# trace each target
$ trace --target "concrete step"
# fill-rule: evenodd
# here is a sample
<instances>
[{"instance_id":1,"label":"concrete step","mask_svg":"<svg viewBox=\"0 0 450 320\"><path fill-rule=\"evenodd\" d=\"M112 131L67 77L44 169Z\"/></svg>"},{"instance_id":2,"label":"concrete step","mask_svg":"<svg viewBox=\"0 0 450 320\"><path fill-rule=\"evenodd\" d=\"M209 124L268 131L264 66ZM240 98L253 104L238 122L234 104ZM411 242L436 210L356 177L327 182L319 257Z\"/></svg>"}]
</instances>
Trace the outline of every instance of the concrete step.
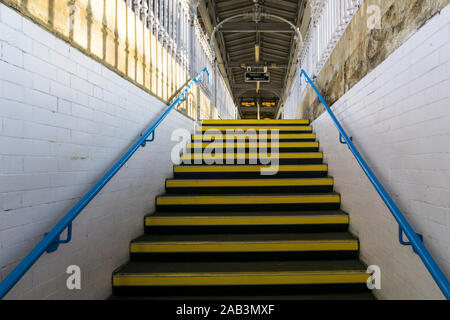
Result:
<instances>
[{"instance_id":1,"label":"concrete step","mask_svg":"<svg viewBox=\"0 0 450 320\"><path fill-rule=\"evenodd\" d=\"M250 193L277 193L286 192L311 193L332 192L334 183L333 178L328 177L324 178L294 178L264 179L264 175L259 179L167 179L165 185L167 194L209 194L214 193L218 194L231 193L239 194Z\"/></svg>"},{"instance_id":2,"label":"concrete step","mask_svg":"<svg viewBox=\"0 0 450 320\"><path fill-rule=\"evenodd\" d=\"M131 260L136 261L260 261L275 260L273 261L292 260L342 259L357 258L359 250L358 240L348 232L339 232L337 233L271 233L251 234L247 233L241 234L237 233L223 234L146 234L131 242L130 246Z\"/></svg>"},{"instance_id":3,"label":"concrete step","mask_svg":"<svg viewBox=\"0 0 450 320\"><path fill-rule=\"evenodd\" d=\"M328 165L324 164L292 165L280 165L276 168L276 172L268 171L269 166L265 165L230 165L224 164L222 165L180 165L174 166L174 177L178 179L198 179L231 178L283 178L281 177L292 178L321 177L325 177L328 172Z\"/></svg>"},{"instance_id":4,"label":"concrete step","mask_svg":"<svg viewBox=\"0 0 450 320\"><path fill-rule=\"evenodd\" d=\"M245 210L252 211L279 210L338 210L340 207L340 195L337 193L325 193L323 194L254 194L242 195L238 194L222 195L161 195L156 198L156 209L162 211L198 211L196 210L208 211L217 210L215 211Z\"/></svg>"},{"instance_id":5,"label":"concrete step","mask_svg":"<svg viewBox=\"0 0 450 320\"><path fill-rule=\"evenodd\" d=\"M113 275L113 294L147 294L151 293L161 295L193 295L201 293L205 295L214 292L214 295L229 294L239 295L246 294L273 295L291 293L301 294L303 290L310 293L330 293L367 292L366 283L369 277L363 264L354 258L353 260L303 261L286 261L276 262L272 261L242 262L131 262L117 270Z\"/></svg>"},{"instance_id":6,"label":"concrete step","mask_svg":"<svg viewBox=\"0 0 450 320\"><path fill-rule=\"evenodd\" d=\"M212 165L216 164L217 165L225 164L229 165L248 164L248 165L255 164L271 165L269 163L282 165L289 164L321 164L323 161L323 153L319 152L301 152L272 154L271 152L260 152L249 153L234 153L224 152L223 154L197 153L181 154L181 160L184 165L199 165L203 164Z\"/></svg>"},{"instance_id":7,"label":"concrete step","mask_svg":"<svg viewBox=\"0 0 450 320\"><path fill-rule=\"evenodd\" d=\"M146 233L157 234L179 234L192 233L196 234L203 233L215 234L250 233L260 233L264 232L271 233L296 232L332 232L345 231L348 229L349 215L342 211L287 211L259 212L243 211L221 212L215 211L203 212L199 211L195 212L183 212L179 211L167 212L157 212L153 214L145 217L145 227Z\"/></svg>"}]
</instances>

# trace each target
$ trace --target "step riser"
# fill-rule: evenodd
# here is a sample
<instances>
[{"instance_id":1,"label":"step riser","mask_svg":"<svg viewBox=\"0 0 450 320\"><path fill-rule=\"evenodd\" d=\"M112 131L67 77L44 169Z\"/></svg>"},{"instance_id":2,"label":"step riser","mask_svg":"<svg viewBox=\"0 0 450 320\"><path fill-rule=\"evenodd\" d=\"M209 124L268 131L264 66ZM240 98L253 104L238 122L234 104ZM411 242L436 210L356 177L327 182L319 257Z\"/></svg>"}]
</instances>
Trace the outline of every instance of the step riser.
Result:
<instances>
[{"instance_id":1,"label":"step riser","mask_svg":"<svg viewBox=\"0 0 450 320\"><path fill-rule=\"evenodd\" d=\"M197 147L193 148L189 148L190 153L193 154L207 153L216 154L220 153L225 154L229 152L232 153L249 153L251 148L247 147L241 147L243 148L236 147L226 148L224 147L218 150L213 147L206 148L204 147ZM319 152L319 147L279 147L278 150L279 153L291 153L312 152ZM272 148L267 147L267 153L271 154ZM254 153L255 148L251 151ZM258 147L256 150L260 150Z\"/></svg>"},{"instance_id":2,"label":"step riser","mask_svg":"<svg viewBox=\"0 0 450 320\"><path fill-rule=\"evenodd\" d=\"M322 224L300 225L243 225L239 226L233 225L219 225L213 226L209 225L203 226L155 226L145 225L145 233L150 234L254 234L277 233L311 233L334 232L343 232L348 231L348 224Z\"/></svg>"},{"instance_id":3,"label":"step riser","mask_svg":"<svg viewBox=\"0 0 450 320\"><path fill-rule=\"evenodd\" d=\"M211 126L202 126L196 127L195 134L204 134L213 135L219 133L219 132L230 135L248 135L252 134L259 135L267 135L271 134L273 135L290 133L308 134L312 134L312 127L309 125L287 125L281 126L253 125L245 125L239 126L227 125L223 126L219 125L215 125Z\"/></svg>"},{"instance_id":4,"label":"step riser","mask_svg":"<svg viewBox=\"0 0 450 320\"><path fill-rule=\"evenodd\" d=\"M237 211L248 211L252 212L259 211L276 211L274 210L283 211L297 211L320 210L340 210L340 203L298 203L296 204L224 204L216 205L218 204L192 205L157 205L157 210L161 212L194 212L198 211L203 212L214 211L218 212Z\"/></svg>"},{"instance_id":5,"label":"step riser","mask_svg":"<svg viewBox=\"0 0 450 320\"><path fill-rule=\"evenodd\" d=\"M303 193L318 193L333 192L333 186L267 186L265 187L197 187L166 187L166 192L169 194L240 194L263 193L282 193L286 192Z\"/></svg>"},{"instance_id":6,"label":"step riser","mask_svg":"<svg viewBox=\"0 0 450 320\"><path fill-rule=\"evenodd\" d=\"M205 134L209 135L220 134L224 135L229 134L237 134L234 132L240 128L233 127L225 128L209 127L204 127L208 129L202 131L199 129L197 129L194 134L197 135ZM288 134L312 134L313 132L312 128L307 126L302 127L294 128L281 128L277 131L279 135ZM256 130L256 134L264 135L277 134L273 130L272 132L270 126L264 129L260 129ZM248 129L244 127L243 132L245 133ZM266 130L266 133L259 131L261 130Z\"/></svg>"},{"instance_id":7,"label":"step riser","mask_svg":"<svg viewBox=\"0 0 450 320\"><path fill-rule=\"evenodd\" d=\"M310 126L310 120L206 120L202 122L202 126L253 126L286 126L301 125Z\"/></svg>"},{"instance_id":8,"label":"step riser","mask_svg":"<svg viewBox=\"0 0 450 320\"><path fill-rule=\"evenodd\" d=\"M245 261L281 261L285 260L294 261L321 260L327 260L331 259L336 260L354 259L358 257L359 253L359 250L349 251L338 251L308 251L300 252L296 251L284 252L223 252L217 253L213 252L209 253L200 253L196 252L192 253L131 253L130 256L132 261L146 262L158 261L163 262L190 262L194 261L199 262L208 262Z\"/></svg>"},{"instance_id":9,"label":"step riser","mask_svg":"<svg viewBox=\"0 0 450 320\"><path fill-rule=\"evenodd\" d=\"M360 292L358 293L342 293L320 294L295 294L295 293L284 295L270 295L272 294L264 295L259 294L257 295L214 295L212 294L207 296L203 295L181 296L180 295L166 296L162 297L157 295L153 296L141 296L136 297L131 295L129 296L111 296L110 300L130 300L143 299L153 301L160 301L164 300L175 301L175 300L182 301L196 301L194 300L203 301L212 301L223 302L228 300L239 301L244 301L240 304L245 304L245 301L265 301L269 302L280 301L344 301L342 300L351 301L377 300L376 299L371 292Z\"/></svg>"},{"instance_id":10,"label":"step riser","mask_svg":"<svg viewBox=\"0 0 450 320\"><path fill-rule=\"evenodd\" d=\"M121 287L113 286L113 293L116 295L146 295L169 296L194 296L227 295L232 296L241 295L266 295L313 294L353 293L365 293L369 291L366 284L349 284L309 285L261 285L247 286L243 285L237 286L155 286L130 287L122 286Z\"/></svg>"},{"instance_id":11,"label":"step riser","mask_svg":"<svg viewBox=\"0 0 450 320\"><path fill-rule=\"evenodd\" d=\"M213 160L197 159L193 160L189 159L182 160L182 165L268 165L267 159L262 159L263 161L259 159L242 159L221 159ZM276 159L272 159L270 163L275 164L277 161L279 165L294 165L317 164L323 164L323 158L289 158L287 159L280 158Z\"/></svg>"},{"instance_id":12,"label":"step riser","mask_svg":"<svg viewBox=\"0 0 450 320\"><path fill-rule=\"evenodd\" d=\"M243 142L258 142L258 143L262 142L264 143L271 142L272 136L262 137L238 137L232 136L234 137L224 135L220 137L214 136L209 136L191 135L191 143L196 143L227 142L238 142L242 143ZM316 137L312 137L307 136L303 137L292 137L284 136L286 137L280 136L272 138L277 140L281 143L288 142L300 143L303 142L316 142Z\"/></svg>"},{"instance_id":13,"label":"step riser","mask_svg":"<svg viewBox=\"0 0 450 320\"><path fill-rule=\"evenodd\" d=\"M291 171L293 172L285 171L279 171L273 175L268 175L262 176L260 172L256 172L174 172L174 177L177 179L213 179L252 178L252 179L264 177L264 179L277 178L320 178L328 176L328 171Z\"/></svg>"}]
</instances>

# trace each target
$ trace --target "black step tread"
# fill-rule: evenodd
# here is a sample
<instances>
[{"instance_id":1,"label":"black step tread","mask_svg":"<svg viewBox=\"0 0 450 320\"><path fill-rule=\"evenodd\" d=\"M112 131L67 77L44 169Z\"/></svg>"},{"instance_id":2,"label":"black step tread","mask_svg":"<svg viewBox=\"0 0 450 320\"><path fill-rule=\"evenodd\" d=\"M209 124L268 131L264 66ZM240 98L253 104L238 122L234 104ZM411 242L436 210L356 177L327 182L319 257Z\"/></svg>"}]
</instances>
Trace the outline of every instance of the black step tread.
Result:
<instances>
[{"instance_id":1,"label":"black step tread","mask_svg":"<svg viewBox=\"0 0 450 320\"><path fill-rule=\"evenodd\" d=\"M243 178L239 179L235 178L229 178L231 179L223 178L208 178L204 179L200 178L186 179L166 179L166 182L192 182L209 181L209 182L213 181L217 181L236 182L243 182L241 181L250 182L259 182L262 180L270 181L272 183L276 183L276 181L289 182L294 181L298 181L319 180L317 181L325 180L329 180L334 178L329 176L324 177L308 178L266 178L262 175L261 178L247 178L249 179Z\"/></svg>"},{"instance_id":2,"label":"black step tread","mask_svg":"<svg viewBox=\"0 0 450 320\"><path fill-rule=\"evenodd\" d=\"M280 153L279 156L280 158L285 157L291 158L300 157L304 158L306 154L313 156L319 157L323 157L323 152L317 151L292 151L294 152ZM233 148L233 152L228 153L224 151L221 155L220 154L221 158L228 157L233 158L233 157L237 158L237 155L241 156L245 155L245 156L249 155L258 156L263 153L257 150L257 151L251 153L247 151L242 153L240 152L236 152ZM211 155L200 150L192 152L186 153L181 155L182 158L191 156L195 155L204 155L204 157L208 157ZM268 157L269 158L273 158L270 151ZM219 158L219 155L212 154L213 156Z\"/></svg>"},{"instance_id":3,"label":"black step tread","mask_svg":"<svg viewBox=\"0 0 450 320\"><path fill-rule=\"evenodd\" d=\"M204 300L202 301L211 300L216 300L220 301L235 300L256 301L265 300L274 301L281 300L285 301L286 300L376 300L375 296L370 292L361 292L357 293L315 294L289 295L268 295L234 296L219 296L221 295L213 296L214 295L207 296L111 296L110 300Z\"/></svg>"},{"instance_id":4,"label":"black step tread","mask_svg":"<svg viewBox=\"0 0 450 320\"><path fill-rule=\"evenodd\" d=\"M280 133L275 137L281 142L317 142L317 135L313 133ZM269 131L266 137L260 137L256 134L246 135L248 134L240 134L236 133L232 138L231 135L223 134L222 135L221 139L224 141L231 141L235 142L240 141L250 141L248 140L257 141L264 141L264 142L272 140L272 136ZM213 135L215 134L204 134L198 133L191 135L191 142L210 142L213 140L221 138L219 137Z\"/></svg>"},{"instance_id":5,"label":"black step tread","mask_svg":"<svg viewBox=\"0 0 450 320\"><path fill-rule=\"evenodd\" d=\"M152 242L150 243L159 242L163 243L170 242L255 242L278 241L304 241L308 242L319 241L357 241L357 238L348 232L341 232L337 233L281 233L269 234L271 233L263 234L177 234L173 235L169 234L160 235L146 234L134 240L133 243L145 243Z\"/></svg>"},{"instance_id":6,"label":"black step tread","mask_svg":"<svg viewBox=\"0 0 450 320\"><path fill-rule=\"evenodd\" d=\"M319 141L310 141L288 142L277 142L275 143L270 140L262 142L261 140L256 143L245 141L240 142L236 141L231 141L221 140L219 141L208 141L210 142L202 141L192 141L188 143L188 146L199 148L204 145L208 147L216 145L224 146L228 145L239 146L243 145L248 146L252 146L254 143L256 146L265 145L270 145L274 144L279 146L280 148L284 145L299 147L306 145L319 145Z\"/></svg>"},{"instance_id":7,"label":"black step tread","mask_svg":"<svg viewBox=\"0 0 450 320\"><path fill-rule=\"evenodd\" d=\"M325 196L340 196L340 193L336 192L330 192L326 193L307 193L303 194L295 193L290 194L288 193L277 193L263 194L259 193L249 194L210 194L206 195L188 194L183 194L179 195L175 194L161 194L156 197L173 198L192 198L199 197L203 198L205 197L210 198L225 197L229 198L236 197L240 197L244 198L253 197L263 198L272 197L302 197Z\"/></svg>"},{"instance_id":8,"label":"black step tread","mask_svg":"<svg viewBox=\"0 0 450 320\"><path fill-rule=\"evenodd\" d=\"M269 124L271 125L254 123L248 124L223 124L217 123L219 124L205 125L201 125L196 127L196 131L214 130L218 128L236 129L250 130L252 129L257 130L260 128L271 130L283 130L287 128L304 128L302 127L312 128L311 124Z\"/></svg>"},{"instance_id":9,"label":"black step tread","mask_svg":"<svg viewBox=\"0 0 450 320\"><path fill-rule=\"evenodd\" d=\"M278 211L257 212L245 211L241 212L237 211L229 212L200 212L202 211L194 212L161 212L157 211L152 214L147 215L146 218L159 217L169 218L172 217L209 217L207 216L216 217L245 217L249 216L253 217L258 216L270 217L299 216L344 216L342 215L348 216L348 213L341 210L332 210L328 211L288 211L284 212Z\"/></svg>"},{"instance_id":10,"label":"black step tread","mask_svg":"<svg viewBox=\"0 0 450 320\"><path fill-rule=\"evenodd\" d=\"M217 165L209 165L201 164L196 166L188 165L176 165L173 167L181 167L185 168L192 169L200 167L223 167L227 169L234 166L241 167L253 167L255 168L266 167L269 165L255 164L239 164L229 165L225 164ZM292 167L307 168L313 166L328 166L328 164L324 163L320 163L322 164L299 164L285 165L281 164L278 166L282 169L291 169Z\"/></svg>"},{"instance_id":11,"label":"black step tread","mask_svg":"<svg viewBox=\"0 0 450 320\"><path fill-rule=\"evenodd\" d=\"M196 193L176 194L165 193L161 194L156 197L156 204L159 208L171 206L182 206L195 208L195 206L212 207L220 207L218 211L224 211L224 205L229 206L238 206L261 205L273 206L276 205L289 205L295 210L292 206L298 204L308 205L309 203L316 204L340 204L340 194L336 192L326 192L324 193L259 193L237 194L233 193L229 194L225 193L219 194L200 194ZM213 203L208 203L211 199L215 199ZM174 203L162 203L164 202L176 202ZM260 208L258 212L265 209ZM330 208L335 210L340 208ZM212 209L206 210L211 211Z\"/></svg>"},{"instance_id":12,"label":"black step tread","mask_svg":"<svg viewBox=\"0 0 450 320\"><path fill-rule=\"evenodd\" d=\"M201 126L224 126L228 125L233 126L246 125L244 126L250 125L254 125L261 126L265 125L269 126L288 125L310 125L310 120L306 119L279 120L270 120L243 119L239 120L206 120L202 121Z\"/></svg>"},{"instance_id":13,"label":"black step tread","mask_svg":"<svg viewBox=\"0 0 450 320\"><path fill-rule=\"evenodd\" d=\"M329 176L325 177L315 177L307 178L303 177L295 178L265 178L262 176L257 178L237 178L233 177L229 178L202 178L182 179L180 178L166 179L165 183L165 187L168 194L178 193L179 195L194 193L199 195L202 193L210 194L235 193L242 193L246 194L260 192L264 192L265 194L277 192L279 193L290 192L309 193L332 192L334 184L334 178Z\"/></svg>"},{"instance_id":14,"label":"black step tread","mask_svg":"<svg viewBox=\"0 0 450 320\"><path fill-rule=\"evenodd\" d=\"M241 273L264 272L316 272L325 271L366 272L366 268L363 263L356 259L349 260L305 261L272 261L242 262L229 262L229 261L215 262L130 262L119 269L115 274L151 274L162 273L166 274L171 273L183 274L190 273Z\"/></svg>"},{"instance_id":15,"label":"black step tread","mask_svg":"<svg viewBox=\"0 0 450 320\"><path fill-rule=\"evenodd\" d=\"M313 135L316 137L318 136L314 133L287 133L279 132L278 134L274 134L274 136L280 137L280 139L287 138L285 137L295 135L294 138L298 138L298 135L310 136ZM232 135L239 138L251 136L251 137L258 136L259 136L259 132L253 133L248 133L236 132L231 134L223 133L222 136L223 137L227 135L230 136ZM191 138L198 138L201 136L209 137L213 136L217 136L219 132L215 133L201 133L200 132L191 134ZM267 138L271 137L271 132L267 132ZM264 139L266 139L266 135L264 135ZM200 140L198 139L192 139L194 140Z\"/></svg>"},{"instance_id":16,"label":"black step tread","mask_svg":"<svg viewBox=\"0 0 450 320\"><path fill-rule=\"evenodd\" d=\"M238 178L234 177L214 178L205 178L200 177L191 179L185 178L180 178L166 179L165 186L167 194L195 194L199 195L204 194L239 194L262 193L266 194L277 193L325 193L333 191L334 181L334 177L315 177L307 178L303 177L293 178L266 178L262 177L254 178Z\"/></svg>"}]
</instances>

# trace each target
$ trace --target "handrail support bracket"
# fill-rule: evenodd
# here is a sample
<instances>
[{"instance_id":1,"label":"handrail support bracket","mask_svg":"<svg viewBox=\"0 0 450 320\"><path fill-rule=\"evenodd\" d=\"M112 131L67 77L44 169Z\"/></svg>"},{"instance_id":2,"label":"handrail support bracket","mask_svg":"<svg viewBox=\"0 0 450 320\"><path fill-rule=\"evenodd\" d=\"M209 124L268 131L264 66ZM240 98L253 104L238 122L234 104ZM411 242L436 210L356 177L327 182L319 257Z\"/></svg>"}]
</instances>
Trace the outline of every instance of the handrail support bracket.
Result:
<instances>
[{"instance_id":1,"label":"handrail support bracket","mask_svg":"<svg viewBox=\"0 0 450 320\"><path fill-rule=\"evenodd\" d=\"M144 147L146 146L147 142L153 142L155 138L155 132L154 130L151 134L151 137L150 138L145 140L141 145L141 147L145 148ZM142 134L141 135L142 137Z\"/></svg>"},{"instance_id":2,"label":"handrail support bracket","mask_svg":"<svg viewBox=\"0 0 450 320\"><path fill-rule=\"evenodd\" d=\"M404 233L402 228L399 224L398 229L399 227L399 240L400 244L404 245L405 246L412 246L412 243L409 241L404 241L403 238L403 233ZM423 243L423 235L418 233L416 233L416 234L422 243ZM413 250L417 255L418 253L413 245Z\"/></svg>"},{"instance_id":3,"label":"handrail support bracket","mask_svg":"<svg viewBox=\"0 0 450 320\"><path fill-rule=\"evenodd\" d=\"M343 137L341 132L340 134L339 132L339 140L341 144L347 144L347 143ZM352 141L353 141L353 137L351 136L348 138Z\"/></svg>"},{"instance_id":4,"label":"handrail support bracket","mask_svg":"<svg viewBox=\"0 0 450 320\"><path fill-rule=\"evenodd\" d=\"M51 253L57 250L60 244L65 244L70 242L72 237L72 223L71 221L68 225L67 230L67 237L65 240L61 240L60 238L61 234L59 235L57 239L56 239L51 243L49 245L46 250L47 253ZM47 234L48 233L44 234L47 235Z\"/></svg>"}]
</instances>

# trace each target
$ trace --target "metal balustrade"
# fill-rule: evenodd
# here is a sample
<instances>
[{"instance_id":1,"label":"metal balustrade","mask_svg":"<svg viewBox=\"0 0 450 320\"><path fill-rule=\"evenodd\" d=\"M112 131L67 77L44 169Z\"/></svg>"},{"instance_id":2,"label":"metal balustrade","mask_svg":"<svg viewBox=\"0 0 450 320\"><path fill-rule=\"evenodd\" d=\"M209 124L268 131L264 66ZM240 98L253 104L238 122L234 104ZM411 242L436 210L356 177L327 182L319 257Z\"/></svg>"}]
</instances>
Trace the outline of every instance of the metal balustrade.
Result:
<instances>
[{"instance_id":1,"label":"metal balustrade","mask_svg":"<svg viewBox=\"0 0 450 320\"><path fill-rule=\"evenodd\" d=\"M210 70L214 70L214 54L196 16L194 2L190 0L125 0L127 4L144 23L147 27L176 61L192 76L198 72L200 68L205 66ZM220 73L214 71L214 75L208 85L201 83L199 85L203 92L217 109L219 116L223 119L234 119L236 115L234 102Z\"/></svg>"},{"instance_id":2,"label":"metal balustrade","mask_svg":"<svg viewBox=\"0 0 450 320\"><path fill-rule=\"evenodd\" d=\"M283 109L285 118L296 118L295 113L300 102L306 93L306 89L299 86L298 79L302 69L305 69L311 75L313 79L319 74L353 17L361 5L364 0L311 0L311 21L305 37L304 44L299 55L300 57L296 75L296 80L292 82L291 93L285 103Z\"/></svg>"}]
</instances>

